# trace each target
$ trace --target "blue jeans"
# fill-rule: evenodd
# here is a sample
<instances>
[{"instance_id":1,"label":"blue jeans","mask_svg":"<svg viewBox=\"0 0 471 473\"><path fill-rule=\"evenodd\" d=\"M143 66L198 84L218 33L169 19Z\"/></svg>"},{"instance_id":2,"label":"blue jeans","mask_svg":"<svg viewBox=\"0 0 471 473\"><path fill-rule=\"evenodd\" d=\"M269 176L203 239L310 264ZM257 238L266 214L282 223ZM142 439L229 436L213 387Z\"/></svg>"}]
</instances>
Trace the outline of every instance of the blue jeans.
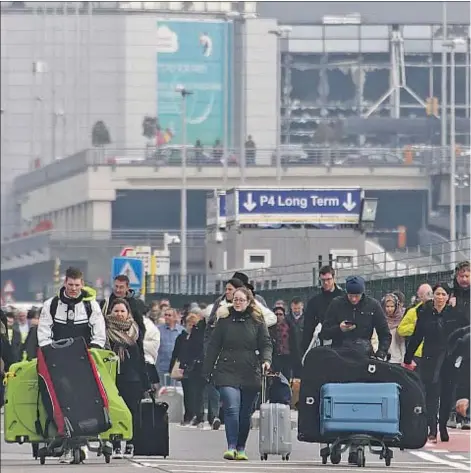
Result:
<instances>
[{"instance_id":1,"label":"blue jeans","mask_svg":"<svg viewBox=\"0 0 471 473\"><path fill-rule=\"evenodd\" d=\"M204 401L207 407L208 414L207 415L208 421L211 425L214 419L219 417L219 413L220 393L213 384L208 383L205 387L204 394Z\"/></svg>"},{"instance_id":2,"label":"blue jeans","mask_svg":"<svg viewBox=\"0 0 471 473\"><path fill-rule=\"evenodd\" d=\"M250 429L251 419L254 410L254 406L258 393L258 389L243 388L245 387L238 388L230 386L220 386L219 390L221 397L224 413L226 438L229 450L236 449L240 451L245 449L246 444Z\"/></svg>"}]
</instances>

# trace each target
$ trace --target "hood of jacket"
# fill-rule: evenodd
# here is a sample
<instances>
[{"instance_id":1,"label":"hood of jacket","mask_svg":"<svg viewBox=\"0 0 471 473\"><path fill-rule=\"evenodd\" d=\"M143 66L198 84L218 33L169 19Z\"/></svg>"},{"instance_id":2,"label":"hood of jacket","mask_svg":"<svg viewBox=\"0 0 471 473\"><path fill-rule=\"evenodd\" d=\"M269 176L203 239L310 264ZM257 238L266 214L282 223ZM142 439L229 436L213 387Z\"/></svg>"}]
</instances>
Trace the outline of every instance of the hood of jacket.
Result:
<instances>
[{"instance_id":1,"label":"hood of jacket","mask_svg":"<svg viewBox=\"0 0 471 473\"><path fill-rule=\"evenodd\" d=\"M84 292L85 292L83 299L85 301L89 301L96 300L97 294L97 292L93 287L89 286L84 286L82 290Z\"/></svg>"},{"instance_id":2,"label":"hood of jacket","mask_svg":"<svg viewBox=\"0 0 471 473\"><path fill-rule=\"evenodd\" d=\"M89 286L84 286L82 289L82 301L89 301L96 300L97 294L97 292L93 287ZM59 290L56 295L60 298L60 290Z\"/></svg>"}]
</instances>

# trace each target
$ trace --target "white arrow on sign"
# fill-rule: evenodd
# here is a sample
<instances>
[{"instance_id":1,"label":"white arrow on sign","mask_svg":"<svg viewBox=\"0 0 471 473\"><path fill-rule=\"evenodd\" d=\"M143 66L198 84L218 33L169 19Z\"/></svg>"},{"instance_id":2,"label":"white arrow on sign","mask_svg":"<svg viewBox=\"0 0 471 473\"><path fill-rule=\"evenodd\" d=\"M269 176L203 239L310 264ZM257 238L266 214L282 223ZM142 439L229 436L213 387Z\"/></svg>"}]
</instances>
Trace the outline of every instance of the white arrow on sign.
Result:
<instances>
[{"instance_id":1,"label":"white arrow on sign","mask_svg":"<svg viewBox=\"0 0 471 473\"><path fill-rule=\"evenodd\" d=\"M247 192L247 197L245 202L243 204L247 211L251 212L252 211L257 207L257 205L253 200L253 195L250 191L248 194Z\"/></svg>"},{"instance_id":2,"label":"white arrow on sign","mask_svg":"<svg viewBox=\"0 0 471 473\"><path fill-rule=\"evenodd\" d=\"M343 206L347 211L351 211L355 208L357 204L353 201L352 197L352 193L348 192L350 193L347 193L347 198L346 202L343 202Z\"/></svg>"}]
</instances>

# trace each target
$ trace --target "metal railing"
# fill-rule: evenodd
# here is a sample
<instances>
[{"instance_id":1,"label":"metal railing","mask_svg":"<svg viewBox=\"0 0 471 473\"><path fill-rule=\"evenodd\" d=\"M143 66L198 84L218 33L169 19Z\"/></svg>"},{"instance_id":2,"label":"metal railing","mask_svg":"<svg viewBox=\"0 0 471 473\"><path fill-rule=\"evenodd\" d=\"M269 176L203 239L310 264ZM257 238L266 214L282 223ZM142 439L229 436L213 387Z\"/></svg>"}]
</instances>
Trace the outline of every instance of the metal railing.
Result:
<instances>
[{"instance_id":1,"label":"metal railing","mask_svg":"<svg viewBox=\"0 0 471 473\"><path fill-rule=\"evenodd\" d=\"M392 173L400 169L422 169L426 172L435 172L449 168L450 154L448 148L421 146L407 148L367 147L317 146L305 147L301 145L282 145L279 158L275 147L269 148L246 149L243 162L239 158L239 152L235 149L225 150L208 146L197 149L192 145L186 147L187 151L185 163L187 168L200 170L221 169L221 178L227 173L232 175L235 171L244 168L256 173L255 169L277 169L316 168L320 169L343 168L364 168L372 173L377 169L390 169ZM149 146L145 148L123 149L108 147L87 149L28 172L16 178L14 182L14 190L21 194L48 183L56 182L80 173L91 167L99 167L106 166L112 169L132 167L149 167L157 172L161 168L179 168L183 167L182 146L173 146L161 147ZM469 148L462 148L457 156L457 166L469 170L471 152Z\"/></svg>"},{"instance_id":2,"label":"metal railing","mask_svg":"<svg viewBox=\"0 0 471 473\"><path fill-rule=\"evenodd\" d=\"M441 162L446 155L440 147L395 148L379 147L349 147L333 145L323 146L282 145L280 151L280 164L285 167L314 166L350 166L381 167L410 165L415 166L423 166ZM109 148L105 148L88 150L88 162L92 165L104 165L119 166L128 165L181 166L183 150L186 147L186 165L199 167L214 166L243 166L238 148L231 148L226 152L221 147L215 148L210 146L196 147L192 145L182 146L175 145L161 147L149 146L144 149L128 149L124 150ZM277 165L278 155L275 147L265 148L245 148L245 166L250 167L273 167Z\"/></svg>"},{"instance_id":3,"label":"metal railing","mask_svg":"<svg viewBox=\"0 0 471 473\"><path fill-rule=\"evenodd\" d=\"M394 253L395 259L391 261L390 252L385 252L362 255L355 258L349 263L342 263L333 259L332 263L335 268L338 282L343 283L347 277L353 274L362 276L369 281L388 278L402 278L452 270L457 262L470 259L471 247L471 237L453 242L436 245L421 246L407 249L400 253ZM305 262L259 269L250 269L238 268L248 275L257 291L264 290L317 286L317 279L318 261L314 262ZM182 288L186 287L188 294L218 294L223 292L224 281L229 280L234 270L222 273L218 272L196 273L188 275L186 284L182 284L181 276L175 273L168 276L148 276L148 287L153 287L157 293L180 293Z\"/></svg>"}]
</instances>

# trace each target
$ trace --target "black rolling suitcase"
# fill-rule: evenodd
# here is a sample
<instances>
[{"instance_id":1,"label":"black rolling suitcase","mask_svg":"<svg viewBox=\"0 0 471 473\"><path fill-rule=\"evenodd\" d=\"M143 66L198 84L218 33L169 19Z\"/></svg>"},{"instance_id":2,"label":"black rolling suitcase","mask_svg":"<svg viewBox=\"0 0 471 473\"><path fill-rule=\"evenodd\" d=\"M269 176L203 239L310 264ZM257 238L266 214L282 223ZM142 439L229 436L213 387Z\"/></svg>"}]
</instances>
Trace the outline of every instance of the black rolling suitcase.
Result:
<instances>
[{"instance_id":1,"label":"black rolling suitcase","mask_svg":"<svg viewBox=\"0 0 471 473\"><path fill-rule=\"evenodd\" d=\"M111 425L109 413L108 400L94 361L89 353L84 338L60 340L49 345L38 349L37 367L39 380L39 390L48 418L44 427L37 419L36 428L45 438L49 438L48 427L50 423L54 423L59 437L68 438L86 437L91 438L110 429Z\"/></svg>"},{"instance_id":2,"label":"black rolling suitcase","mask_svg":"<svg viewBox=\"0 0 471 473\"><path fill-rule=\"evenodd\" d=\"M363 354L351 349L335 349L328 347L319 347L311 349L306 357L303 368L299 402L298 439L305 442L322 443L329 443L330 440L321 435L319 410L322 386L331 383L396 383L401 387L400 398L400 424L401 438L387 443L387 447L396 447L406 449L419 449L425 445L428 433L425 408L425 393L421 382L417 374L409 371L397 365L370 358Z\"/></svg>"},{"instance_id":3,"label":"black rolling suitcase","mask_svg":"<svg viewBox=\"0 0 471 473\"><path fill-rule=\"evenodd\" d=\"M150 456L161 456L165 458L169 455L169 426L168 411L169 405L164 402L159 402L152 396L149 398L141 400L138 415L134 420L134 427L133 442L135 455Z\"/></svg>"}]
</instances>

